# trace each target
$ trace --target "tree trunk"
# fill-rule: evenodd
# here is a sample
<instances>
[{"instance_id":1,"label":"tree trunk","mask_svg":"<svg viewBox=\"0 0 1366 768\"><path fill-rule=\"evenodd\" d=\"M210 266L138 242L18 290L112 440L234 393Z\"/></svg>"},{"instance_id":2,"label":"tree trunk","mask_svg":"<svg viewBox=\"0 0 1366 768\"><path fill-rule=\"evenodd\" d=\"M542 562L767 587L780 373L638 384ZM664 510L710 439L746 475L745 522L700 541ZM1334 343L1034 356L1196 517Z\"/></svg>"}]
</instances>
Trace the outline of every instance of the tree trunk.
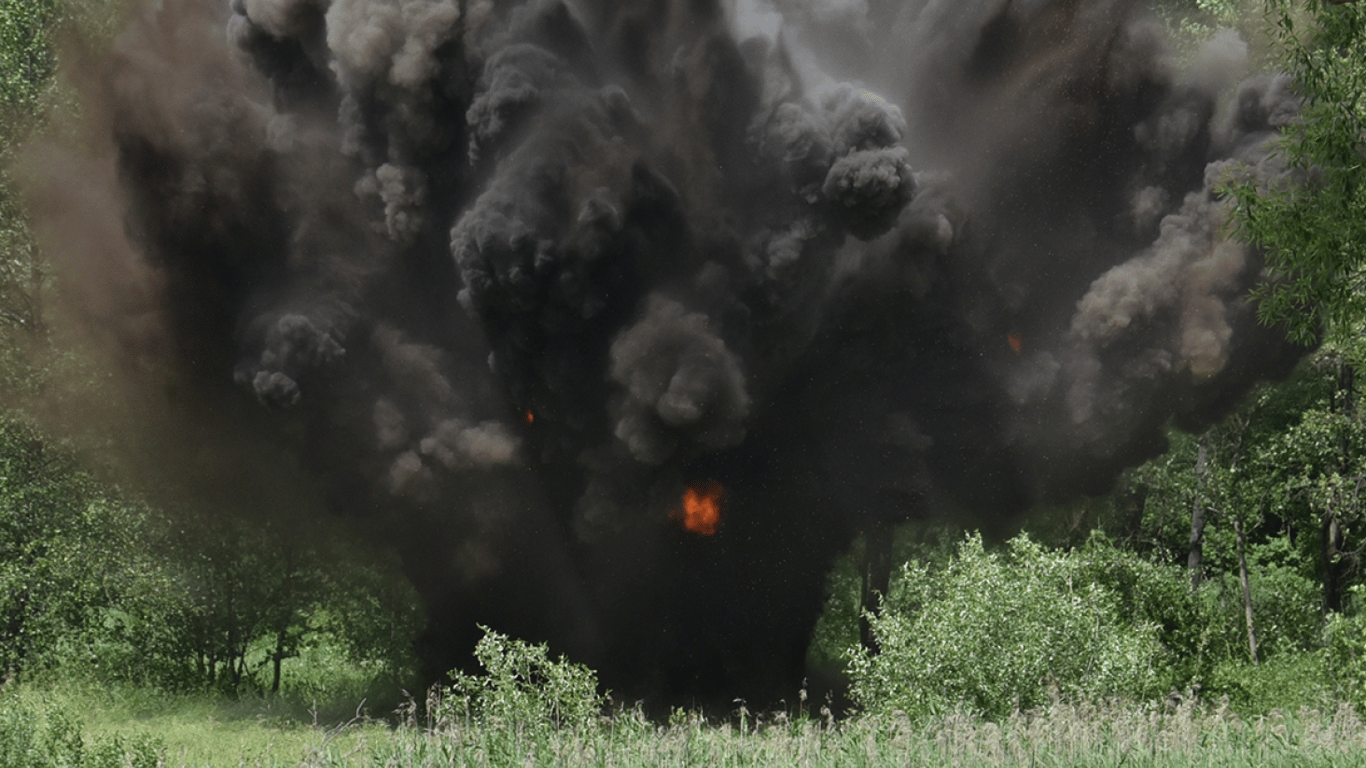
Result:
<instances>
[{"instance_id":1,"label":"tree trunk","mask_svg":"<svg viewBox=\"0 0 1366 768\"><path fill-rule=\"evenodd\" d=\"M235 579L230 575L226 580L226 610L224 614L227 625L227 632L226 661L230 684L234 692L240 692L240 672L237 665L239 639L238 614L235 597ZM240 643L245 644L244 640Z\"/></svg>"},{"instance_id":2,"label":"tree trunk","mask_svg":"<svg viewBox=\"0 0 1366 768\"><path fill-rule=\"evenodd\" d=\"M1331 509L1323 515L1320 534L1322 567L1323 571L1324 619L1329 612L1341 612L1343 605L1342 600L1345 566L1340 556L1342 551L1343 537L1340 522Z\"/></svg>"},{"instance_id":3,"label":"tree trunk","mask_svg":"<svg viewBox=\"0 0 1366 768\"><path fill-rule=\"evenodd\" d=\"M271 694L278 694L280 687L282 661L284 657L285 631L281 630L277 635L277 641L276 650L272 657L273 665L273 673L271 689Z\"/></svg>"},{"instance_id":4,"label":"tree trunk","mask_svg":"<svg viewBox=\"0 0 1366 768\"><path fill-rule=\"evenodd\" d=\"M1192 508L1192 526L1188 550L1188 569L1191 575L1192 591L1197 591L1203 577L1202 555L1203 551L1203 534L1206 523L1206 509L1204 493L1208 472L1209 437L1207 432L1199 437L1196 467L1196 490Z\"/></svg>"},{"instance_id":5,"label":"tree trunk","mask_svg":"<svg viewBox=\"0 0 1366 768\"><path fill-rule=\"evenodd\" d=\"M276 645L273 657L273 675L271 689L271 694L277 694L280 688L282 659L286 657L289 625L294 613L294 583L296 568L295 552L292 545L287 545L284 554L284 569L281 591L277 601L281 611L277 619L277 630Z\"/></svg>"},{"instance_id":6,"label":"tree trunk","mask_svg":"<svg viewBox=\"0 0 1366 768\"><path fill-rule=\"evenodd\" d=\"M1245 538L1241 521L1235 514L1233 522L1235 532L1239 562L1239 574L1243 597L1249 653L1254 665L1259 664L1252 603L1245 550Z\"/></svg>"},{"instance_id":7,"label":"tree trunk","mask_svg":"<svg viewBox=\"0 0 1366 768\"><path fill-rule=\"evenodd\" d=\"M876 519L865 529L865 561L862 581L860 617L859 621L861 642L864 648L873 653L877 652L876 640L873 636L868 614L879 609L879 598L886 595L890 582L892 533L891 526L884 520Z\"/></svg>"},{"instance_id":8,"label":"tree trunk","mask_svg":"<svg viewBox=\"0 0 1366 768\"><path fill-rule=\"evenodd\" d=\"M1350 415L1354 410L1354 368L1346 359L1339 357L1337 363L1335 390L1333 394L1332 406L1339 414Z\"/></svg>"},{"instance_id":9,"label":"tree trunk","mask_svg":"<svg viewBox=\"0 0 1366 768\"><path fill-rule=\"evenodd\" d=\"M230 661L230 666L232 670L232 680L234 692L240 692L245 668L245 649L240 650L234 650L234 659Z\"/></svg>"},{"instance_id":10,"label":"tree trunk","mask_svg":"<svg viewBox=\"0 0 1366 768\"><path fill-rule=\"evenodd\" d=\"M1346 576L1346 566L1341 557L1344 547L1344 532L1336 512L1337 500L1330 499L1321 521L1320 534L1320 553L1322 564L1324 603L1322 616L1326 619L1328 612L1341 612L1343 605L1343 587ZM1355 412L1354 382L1354 367L1344 358L1338 356L1335 385L1330 405L1340 414L1351 417ZM1345 477L1349 474L1351 461L1351 444L1347 430L1342 430L1339 440L1339 472Z\"/></svg>"}]
</instances>

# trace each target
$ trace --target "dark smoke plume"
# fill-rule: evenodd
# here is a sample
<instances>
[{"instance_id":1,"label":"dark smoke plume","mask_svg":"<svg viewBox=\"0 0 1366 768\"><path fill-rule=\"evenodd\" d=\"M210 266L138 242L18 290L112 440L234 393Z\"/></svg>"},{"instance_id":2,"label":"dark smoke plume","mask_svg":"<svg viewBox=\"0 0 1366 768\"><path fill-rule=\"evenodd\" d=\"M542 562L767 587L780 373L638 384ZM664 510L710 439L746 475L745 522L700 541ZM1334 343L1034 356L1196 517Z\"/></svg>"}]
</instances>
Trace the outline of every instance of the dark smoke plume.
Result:
<instances>
[{"instance_id":1,"label":"dark smoke plume","mask_svg":"<svg viewBox=\"0 0 1366 768\"><path fill-rule=\"evenodd\" d=\"M432 617L425 648L436 670L460 664L480 623L551 644L596 668L616 691L684 696L762 695L798 684L828 565L859 531L928 515L1010 516L1038 502L1105 490L1120 470L1162 452L1166 425L1207 426L1260 378L1282 374L1303 352L1256 322L1243 297L1260 275L1259 255L1225 238L1226 206L1212 190L1226 172L1279 175L1266 141L1297 112L1294 94L1279 77L1239 81L1247 47L1231 33L1220 33L1187 65L1178 65L1142 3L1109 0L230 0L166 0L135 16L91 88L91 113L108 154L48 159L32 194L53 254L64 263L71 314L113 355L149 432L159 435L161 470L220 508L344 515L368 523L398 550ZM679 522L686 488L724 488L720 530L700 537Z\"/></svg>"}]
</instances>

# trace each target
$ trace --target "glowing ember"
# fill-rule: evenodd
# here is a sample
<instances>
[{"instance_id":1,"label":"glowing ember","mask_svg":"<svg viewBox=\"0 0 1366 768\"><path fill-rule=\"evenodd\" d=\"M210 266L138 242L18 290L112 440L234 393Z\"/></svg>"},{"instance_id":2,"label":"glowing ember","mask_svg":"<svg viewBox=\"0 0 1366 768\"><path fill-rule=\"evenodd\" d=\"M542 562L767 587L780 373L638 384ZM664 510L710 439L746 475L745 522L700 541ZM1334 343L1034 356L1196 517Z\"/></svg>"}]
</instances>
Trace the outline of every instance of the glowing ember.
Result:
<instances>
[{"instance_id":1,"label":"glowing ember","mask_svg":"<svg viewBox=\"0 0 1366 768\"><path fill-rule=\"evenodd\" d=\"M707 483L689 488L684 492L682 508L674 510L670 515L671 519L681 520L688 531L704 536L710 536L715 534L720 521L720 511L724 496L724 490L720 484L713 482Z\"/></svg>"},{"instance_id":2,"label":"glowing ember","mask_svg":"<svg viewBox=\"0 0 1366 768\"><path fill-rule=\"evenodd\" d=\"M525 411L525 420L527 424L533 424L535 420L535 414L530 410Z\"/></svg>"},{"instance_id":3,"label":"glowing ember","mask_svg":"<svg viewBox=\"0 0 1366 768\"><path fill-rule=\"evenodd\" d=\"M1017 331L1010 331L1008 334L1007 340L1010 347L1017 355L1021 353L1022 349L1022 335Z\"/></svg>"}]
</instances>

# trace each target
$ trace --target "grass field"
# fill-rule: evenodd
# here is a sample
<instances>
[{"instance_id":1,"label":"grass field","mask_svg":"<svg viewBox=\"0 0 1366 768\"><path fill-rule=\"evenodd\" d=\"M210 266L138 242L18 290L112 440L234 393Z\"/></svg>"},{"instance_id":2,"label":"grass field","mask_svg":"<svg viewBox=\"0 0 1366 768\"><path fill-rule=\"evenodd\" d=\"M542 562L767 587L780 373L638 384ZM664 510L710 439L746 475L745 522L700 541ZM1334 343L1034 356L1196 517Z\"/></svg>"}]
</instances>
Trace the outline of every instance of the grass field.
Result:
<instances>
[{"instance_id":1,"label":"grass field","mask_svg":"<svg viewBox=\"0 0 1366 768\"><path fill-rule=\"evenodd\" d=\"M1354 710L1279 712L1248 719L1211 704L1073 706L1059 703L1035 712L1016 714L997 723L953 713L915 723L897 716L849 718L838 722L817 713L753 715L740 710L723 723L679 711L668 723L654 723L630 710L576 728L512 720L417 722L412 716L327 722L294 705L262 700L225 701L202 697L172 697L136 691L113 692L78 688L22 688L0 698L0 762L8 768L93 768L347 766L681 766L1282 766L1366 766L1366 727ZM24 752L23 728L28 728L28 753Z\"/></svg>"},{"instance_id":2,"label":"grass field","mask_svg":"<svg viewBox=\"0 0 1366 768\"><path fill-rule=\"evenodd\" d=\"M391 736L392 729L378 721L361 719L350 722L316 719L302 705L260 700L236 700L203 696L174 696L138 689L104 690L79 686L22 688L0 699L0 763L10 768L23 750L6 749L6 741L12 748L17 740L13 728L7 729L6 711L28 719L35 755L29 758L33 768L70 764L72 768L138 765L126 755L121 763L93 755L99 746L121 741L127 752L133 744L152 744L160 766L189 766L296 765L309 755L324 749L351 749L367 738ZM84 744L79 758L69 748L52 748L69 723L80 729Z\"/></svg>"}]
</instances>

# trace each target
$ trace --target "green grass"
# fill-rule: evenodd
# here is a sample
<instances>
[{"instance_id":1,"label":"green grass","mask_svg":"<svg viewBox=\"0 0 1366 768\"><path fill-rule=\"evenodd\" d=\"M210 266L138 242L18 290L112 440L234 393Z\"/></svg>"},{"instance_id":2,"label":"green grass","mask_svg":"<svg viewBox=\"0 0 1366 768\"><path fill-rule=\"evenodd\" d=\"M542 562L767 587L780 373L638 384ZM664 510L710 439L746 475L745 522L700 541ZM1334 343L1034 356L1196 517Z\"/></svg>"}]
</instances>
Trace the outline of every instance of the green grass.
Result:
<instances>
[{"instance_id":1,"label":"green grass","mask_svg":"<svg viewBox=\"0 0 1366 768\"><path fill-rule=\"evenodd\" d=\"M858 718L839 724L776 717L763 724L735 722L718 725L687 717L661 728L627 716L586 734L558 734L542 744L508 748L512 735L488 729L400 732L387 742L367 745L364 759L341 760L324 750L319 765L468 766L522 765L534 753L534 765L593 766L1067 766L1366 765L1366 729L1349 708L1328 715L1311 711L1246 721L1219 710L1178 707L1165 710L1132 706L1080 707L1056 705L1032 714L1016 714L998 724L956 714L916 724L898 717Z\"/></svg>"},{"instance_id":2,"label":"green grass","mask_svg":"<svg viewBox=\"0 0 1366 768\"><path fill-rule=\"evenodd\" d=\"M39 731L63 712L83 729L85 759L71 768L141 768L130 746L120 761L110 758L109 744L155 744L159 749L160 765L281 768L285 766L425 768L429 766L800 766L1173 766L1366 766L1366 726L1349 706L1329 712L1307 709L1244 718L1219 705L1121 703L1081 706L1060 703L993 722L964 714L952 714L913 722L902 715L854 717L838 722L823 716L755 715L738 710L727 722L708 721L695 714L677 712L669 724L652 723L633 710L577 727L554 727L512 719L469 721L448 706L444 722L420 722L410 715L399 725L360 718L340 723L315 722L295 705L257 699L238 701L189 696L168 696L140 690L110 691L74 686L48 688L26 687L0 695L0 704L29 713Z\"/></svg>"},{"instance_id":3,"label":"green grass","mask_svg":"<svg viewBox=\"0 0 1366 768\"><path fill-rule=\"evenodd\" d=\"M208 700L180 699L166 702L164 706L131 713L116 704L93 711L88 720L90 733L97 736L131 730L145 732L163 743L165 766L293 765L308 754L325 747L351 749L371 734L388 735L388 729L381 724L360 722L349 725L314 724L301 720L295 711L278 712L266 702L251 702L249 706L215 702Z\"/></svg>"},{"instance_id":4,"label":"green grass","mask_svg":"<svg viewBox=\"0 0 1366 768\"><path fill-rule=\"evenodd\" d=\"M384 724L358 716L342 723L317 718L302 703L276 699L233 699L225 697L174 695L138 688L103 689L74 683L57 686L31 686L0 695L0 708L7 706L28 716L41 744L57 720L73 721L84 734L84 752L88 757L93 747L119 739L129 743L143 742L157 745L163 766L272 766L297 765L308 756L325 749L348 751L373 737L389 738L393 730ZM70 768L105 767L101 762L74 763ZM0 746L8 737L0 720ZM326 709L336 712L336 703ZM124 768L118 762L109 768Z\"/></svg>"}]
</instances>

